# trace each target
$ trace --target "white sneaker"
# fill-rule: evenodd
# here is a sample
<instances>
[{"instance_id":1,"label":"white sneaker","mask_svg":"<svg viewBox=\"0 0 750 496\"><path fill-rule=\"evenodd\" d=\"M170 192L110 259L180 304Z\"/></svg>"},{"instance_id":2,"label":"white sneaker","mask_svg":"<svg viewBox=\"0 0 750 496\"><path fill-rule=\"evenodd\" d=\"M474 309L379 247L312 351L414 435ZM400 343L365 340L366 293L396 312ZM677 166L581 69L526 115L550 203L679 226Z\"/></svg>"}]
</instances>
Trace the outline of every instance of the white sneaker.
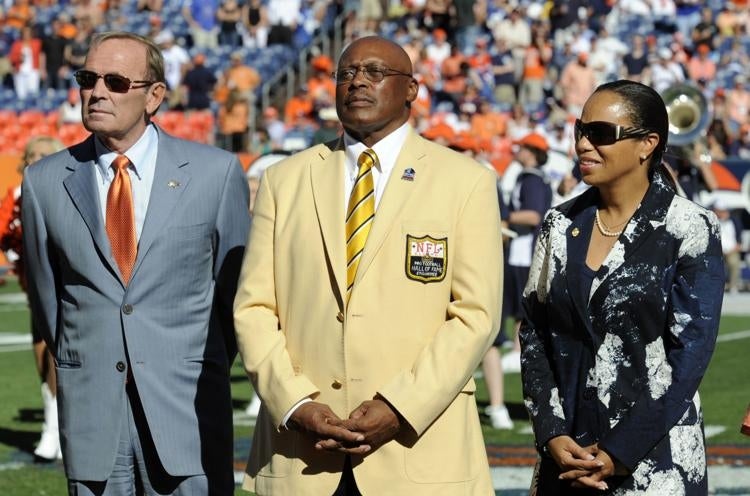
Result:
<instances>
[{"instance_id":1,"label":"white sneaker","mask_svg":"<svg viewBox=\"0 0 750 496\"><path fill-rule=\"evenodd\" d=\"M36 456L42 459L50 461L62 458L59 434L57 414L57 403L56 398L51 392L47 384L43 382L41 388L44 405L44 423L41 438L34 452Z\"/></svg>"},{"instance_id":2,"label":"white sneaker","mask_svg":"<svg viewBox=\"0 0 750 496\"><path fill-rule=\"evenodd\" d=\"M503 371L505 373L521 373L521 358L520 351L511 351L504 355L501 360Z\"/></svg>"},{"instance_id":3,"label":"white sneaker","mask_svg":"<svg viewBox=\"0 0 750 496\"><path fill-rule=\"evenodd\" d=\"M485 412L489 417L493 428L497 429L510 430L514 428L514 424L510 417L508 410L503 404L499 406L489 406L485 408Z\"/></svg>"},{"instance_id":4,"label":"white sneaker","mask_svg":"<svg viewBox=\"0 0 750 496\"><path fill-rule=\"evenodd\" d=\"M246 408L245 413L252 418L257 418L260 408L261 404L261 400L257 394L253 393L253 396L251 401Z\"/></svg>"}]
</instances>

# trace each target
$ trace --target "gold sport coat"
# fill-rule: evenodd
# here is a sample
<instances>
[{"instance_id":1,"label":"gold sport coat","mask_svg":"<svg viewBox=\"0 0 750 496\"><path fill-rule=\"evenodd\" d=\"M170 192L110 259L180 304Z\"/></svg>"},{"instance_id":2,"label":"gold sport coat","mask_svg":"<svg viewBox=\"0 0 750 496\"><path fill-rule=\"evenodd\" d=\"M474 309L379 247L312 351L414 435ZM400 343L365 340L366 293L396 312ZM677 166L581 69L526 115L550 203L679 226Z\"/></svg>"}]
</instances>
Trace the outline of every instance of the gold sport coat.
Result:
<instances>
[{"instance_id":1,"label":"gold sport coat","mask_svg":"<svg viewBox=\"0 0 750 496\"><path fill-rule=\"evenodd\" d=\"M378 393L396 409L409 425L393 440L364 457L352 457L354 475L362 495L494 495L474 396L475 384L472 375L499 328L502 272L501 233L495 173L460 154L424 139L412 130L405 141L383 194L359 266L349 303L345 305L346 276L343 184L345 157L342 140L314 146L271 167L264 173L255 205L253 223L234 307L238 346L246 369L264 404L257 422L243 487L261 494L300 495L332 494L340 479L345 455L314 450L315 440L309 435L280 428L284 415L305 396L326 404L343 419L358 405Z\"/></svg>"}]
</instances>

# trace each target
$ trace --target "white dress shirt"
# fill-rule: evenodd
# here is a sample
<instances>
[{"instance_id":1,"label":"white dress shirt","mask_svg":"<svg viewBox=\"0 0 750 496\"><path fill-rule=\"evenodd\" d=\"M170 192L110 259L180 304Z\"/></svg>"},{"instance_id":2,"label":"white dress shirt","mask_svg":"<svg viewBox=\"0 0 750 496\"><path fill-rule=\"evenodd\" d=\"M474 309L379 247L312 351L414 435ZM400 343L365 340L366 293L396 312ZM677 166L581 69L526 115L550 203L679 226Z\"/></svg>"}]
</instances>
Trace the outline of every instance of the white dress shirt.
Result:
<instances>
[{"instance_id":1,"label":"white dress shirt","mask_svg":"<svg viewBox=\"0 0 750 496\"><path fill-rule=\"evenodd\" d=\"M158 134L153 125L148 125L144 133L134 145L123 154L132 162L128 169L132 188L134 212L137 240L140 237L144 224L154 177L158 147ZM95 137L96 165L96 175L98 192L102 217L106 224L106 207L109 188L114 177L114 172L111 165L118 154L108 149L99 139Z\"/></svg>"}]
</instances>

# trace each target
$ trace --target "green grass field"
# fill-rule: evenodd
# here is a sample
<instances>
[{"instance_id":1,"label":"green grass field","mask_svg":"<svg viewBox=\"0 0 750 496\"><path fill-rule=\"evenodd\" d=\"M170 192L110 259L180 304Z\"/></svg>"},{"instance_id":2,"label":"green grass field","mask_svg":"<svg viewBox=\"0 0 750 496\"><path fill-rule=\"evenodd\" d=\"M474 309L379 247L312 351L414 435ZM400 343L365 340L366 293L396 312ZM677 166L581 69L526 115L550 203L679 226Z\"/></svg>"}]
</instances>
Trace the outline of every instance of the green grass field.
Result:
<instances>
[{"instance_id":1,"label":"green grass field","mask_svg":"<svg viewBox=\"0 0 750 496\"><path fill-rule=\"evenodd\" d=\"M29 346L14 348L0 346L0 496L66 495L64 474L59 463L50 466L30 464L31 454L38 439L43 418L39 384ZM726 316L721 321L720 339L707 374L701 386L701 395L707 426L723 427L724 431L709 438L709 445L750 445L750 438L738 434L739 425L750 398L750 383L744 380L750 348L750 338L739 332L750 330L750 317ZM487 444L531 446L533 440L522 402L520 374L506 375L506 401L516 424L514 431L496 431L485 425L483 429ZM11 333L28 332L28 312L23 301L7 303L0 302L0 338ZM242 410L251 397L251 389L238 362L231 371L235 408ZM253 431L251 427L235 426L235 437L239 440L247 440ZM483 406L488 401L483 381L478 381L477 401ZM0 295L19 292L18 286L11 280L0 288ZM236 494L248 494L238 490Z\"/></svg>"}]
</instances>

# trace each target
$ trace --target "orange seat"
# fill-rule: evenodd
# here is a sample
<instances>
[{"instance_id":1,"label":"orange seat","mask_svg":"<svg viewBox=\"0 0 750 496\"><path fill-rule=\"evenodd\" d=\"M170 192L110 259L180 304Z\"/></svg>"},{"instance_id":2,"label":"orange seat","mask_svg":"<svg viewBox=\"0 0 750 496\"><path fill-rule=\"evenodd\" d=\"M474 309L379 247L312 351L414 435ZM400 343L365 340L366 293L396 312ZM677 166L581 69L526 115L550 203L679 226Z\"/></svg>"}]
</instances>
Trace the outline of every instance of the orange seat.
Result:
<instances>
[{"instance_id":1,"label":"orange seat","mask_svg":"<svg viewBox=\"0 0 750 496\"><path fill-rule=\"evenodd\" d=\"M18 117L18 122L21 126L29 128L35 126L36 124L45 120L45 114L38 110L27 110L20 113Z\"/></svg>"}]
</instances>

